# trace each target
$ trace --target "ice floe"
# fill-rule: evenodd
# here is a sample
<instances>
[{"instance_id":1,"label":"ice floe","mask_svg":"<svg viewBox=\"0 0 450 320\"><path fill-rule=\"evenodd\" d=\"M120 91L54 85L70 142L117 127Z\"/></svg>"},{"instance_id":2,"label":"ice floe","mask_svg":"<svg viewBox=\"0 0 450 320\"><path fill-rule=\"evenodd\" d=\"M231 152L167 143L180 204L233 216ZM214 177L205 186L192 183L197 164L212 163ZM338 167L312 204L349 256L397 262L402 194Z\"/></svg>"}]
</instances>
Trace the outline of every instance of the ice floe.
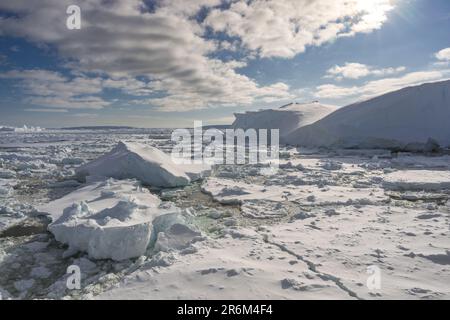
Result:
<instances>
[{"instance_id":1,"label":"ice floe","mask_svg":"<svg viewBox=\"0 0 450 320\"><path fill-rule=\"evenodd\" d=\"M426 191L431 191L450 190L450 171L423 170L402 170L387 174L384 178L384 187L391 190L403 190Z\"/></svg>"},{"instance_id":2,"label":"ice floe","mask_svg":"<svg viewBox=\"0 0 450 320\"><path fill-rule=\"evenodd\" d=\"M5 197L9 196L13 193L14 189L13 188L17 181L9 179L4 179L0 178L0 197Z\"/></svg>"},{"instance_id":3,"label":"ice floe","mask_svg":"<svg viewBox=\"0 0 450 320\"><path fill-rule=\"evenodd\" d=\"M117 180L109 179L105 181L96 182L75 191L38 209L40 212L49 214L53 221L49 226L49 231L53 233L56 240L69 245L68 255L81 251L87 252L92 259L105 259L122 260L139 256L145 253L153 235L154 236L182 220L177 218L181 210L173 206L162 205L160 199L141 187L139 182L132 180ZM163 229L161 221L161 216L165 216ZM172 229L168 230L171 235Z\"/></svg>"},{"instance_id":4,"label":"ice floe","mask_svg":"<svg viewBox=\"0 0 450 320\"><path fill-rule=\"evenodd\" d=\"M338 287L335 283L321 279L320 275L311 272L306 264L275 246L265 243L262 236L252 230L248 230L251 236L234 236L229 235L219 241L196 243L196 252L188 255L178 256L169 264L162 267L146 267L155 265L155 261L150 261L143 265L143 270L138 270L128 276L114 287L99 295L97 299L171 299L175 298L182 299L241 299L242 297L268 299L299 299L330 298L351 299L349 295ZM298 284L299 290L283 287L283 280L295 277ZM241 230L244 235L246 230Z\"/></svg>"},{"instance_id":5,"label":"ice floe","mask_svg":"<svg viewBox=\"0 0 450 320\"><path fill-rule=\"evenodd\" d=\"M145 184L158 187L172 187L185 186L192 180L199 178L208 169L201 165L196 166L194 165L184 166L175 164L171 157L158 149L154 147L138 143L124 142L119 142L117 146L110 152L93 161L78 168L76 172L80 175L85 175L109 177L120 179L134 178L138 179Z\"/></svg>"},{"instance_id":6,"label":"ice floe","mask_svg":"<svg viewBox=\"0 0 450 320\"><path fill-rule=\"evenodd\" d=\"M224 204L245 204L246 211L250 217L255 215L249 212L256 210L261 212L261 205L266 205L265 211L269 212L273 211L272 215L283 215L283 213L275 210L277 206L274 202L292 201L308 206L348 204L365 204L386 202L388 198L380 188L357 188L342 186L330 186L322 187L315 185L300 185L286 184L281 189L279 184L267 185L263 185L219 178L209 178L202 184L202 189L205 193L209 194L217 201ZM248 209L252 205L256 207L252 210Z\"/></svg>"},{"instance_id":7,"label":"ice floe","mask_svg":"<svg viewBox=\"0 0 450 320\"><path fill-rule=\"evenodd\" d=\"M0 168L0 179L11 179L16 177L16 172L8 169L4 169Z\"/></svg>"}]
</instances>

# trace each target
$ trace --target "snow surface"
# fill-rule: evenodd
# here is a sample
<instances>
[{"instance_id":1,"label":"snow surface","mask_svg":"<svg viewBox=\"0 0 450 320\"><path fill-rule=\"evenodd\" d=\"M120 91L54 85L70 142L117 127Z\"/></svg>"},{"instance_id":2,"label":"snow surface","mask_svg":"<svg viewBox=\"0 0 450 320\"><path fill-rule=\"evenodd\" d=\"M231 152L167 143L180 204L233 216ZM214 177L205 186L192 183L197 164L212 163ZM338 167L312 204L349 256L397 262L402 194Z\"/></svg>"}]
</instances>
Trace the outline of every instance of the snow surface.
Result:
<instances>
[{"instance_id":1,"label":"snow surface","mask_svg":"<svg viewBox=\"0 0 450 320\"><path fill-rule=\"evenodd\" d=\"M273 185L267 185L255 183L244 183L229 179L218 179L212 178L207 180L202 187L204 191L212 196L217 201L224 204L243 204L243 214L246 215L246 209L250 203L256 204L285 201L293 201L300 202L304 205L334 205L350 203L365 203L382 202L388 200L382 189L375 187L369 188L365 187L359 188L332 185L324 186L309 185L304 181L294 175L290 175L289 180L280 189L281 183L273 181ZM269 208L268 212L272 212L272 216L282 214L275 208ZM263 210L258 209L259 215L264 218Z\"/></svg>"},{"instance_id":2,"label":"snow surface","mask_svg":"<svg viewBox=\"0 0 450 320\"><path fill-rule=\"evenodd\" d=\"M332 147L385 148L394 148L432 151L434 140L442 147L450 147L450 81L430 83L408 88L393 92L362 102L350 105L340 109L313 124L298 129L290 133L283 141L291 145Z\"/></svg>"},{"instance_id":3,"label":"snow surface","mask_svg":"<svg viewBox=\"0 0 450 320\"><path fill-rule=\"evenodd\" d=\"M12 132L0 132L0 166L10 178L0 178L0 185L9 187L10 193L0 198L0 290L4 298L21 299L214 299L450 299L450 192L447 181L450 164L448 155L438 153L432 156L391 152L387 150L323 150L286 147L281 153L279 171L272 175L262 175L258 166L219 165L214 167L209 178L182 187L163 189L152 188L152 195L136 181L87 177L87 183L81 185L73 180L77 166L108 153L119 141L144 142L170 154L170 131L134 129L59 130L24 134ZM47 229L48 221L38 213L44 211L59 224L61 236L78 245L82 229L97 243L96 237L103 239L93 252L111 252L119 233L125 242L135 237L139 226L152 224L147 249L139 257L117 261L112 259L94 259L84 247L77 253L60 243ZM82 271L81 290L68 290L66 268L76 264ZM369 289L367 268L372 266L380 268L381 289ZM406 189L397 188L407 182Z\"/></svg>"},{"instance_id":4,"label":"snow surface","mask_svg":"<svg viewBox=\"0 0 450 320\"><path fill-rule=\"evenodd\" d=\"M43 205L37 207L37 211L44 213L50 217L54 221L59 220L63 215L63 210L81 202L86 202L89 206L90 210L96 211L100 211L106 208L112 208L119 204L120 201L130 199L139 204L143 204L150 207L156 208L160 205L160 200L145 189L141 187L140 183L135 180L123 180L107 179L105 180L95 181L66 195L63 197Z\"/></svg>"},{"instance_id":5,"label":"snow surface","mask_svg":"<svg viewBox=\"0 0 450 320\"><path fill-rule=\"evenodd\" d=\"M158 187L172 187L185 186L203 174L208 169L200 165L181 166L174 163L171 157L160 150L154 147L138 143L126 142L119 142L117 146L110 152L93 161L78 168L76 172L80 175L85 175L109 177L120 179L134 178L138 179L145 184Z\"/></svg>"},{"instance_id":6,"label":"snow surface","mask_svg":"<svg viewBox=\"0 0 450 320\"><path fill-rule=\"evenodd\" d=\"M418 170L409 170L407 171L398 171L388 174L384 179L384 184L385 188L393 190L404 190L427 191L437 191L446 189L450 190L450 171Z\"/></svg>"},{"instance_id":7,"label":"snow surface","mask_svg":"<svg viewBox=\"0 0 450 320\"><path fill-rule=\"evenodd\" d=\"M299 262L288 253L281 251L278 247L265 243L262 237L250 229L247 235L244 231L239 239L229 235L219 241L213 241L196 244L196 253L183 256L176 255L167 257L170 263L163 267L157 266L151 261L143 266L146 271L137 271L123 279L116 287L96 297L98 299L183 299L193 300L216 299L241 299L245 297L252 300L259 299L351 299L348 295L340 290L334 283L320 278L320 276L310 271L305 263ZM293 278L293 286L283 284Z\"/></svg>"},{"instance_id":8,"label":"snow surface","mask_svg":"<svg viewBox=\"0 0 450 320\"><path fill-rule=\"evenodd\" d=\"M251 111L241 114L235 114L235 120L233 124L233 128L238 128L246 130L251 128L256 129L280 129L280 137L283 137L287 135L291 132L299 128L315 122L336 110L334 106L323 105L316 102L305 104L299 104L295 103L287 105L278 109L272 109L256 111Z\"/></svg>"}]
</instances>

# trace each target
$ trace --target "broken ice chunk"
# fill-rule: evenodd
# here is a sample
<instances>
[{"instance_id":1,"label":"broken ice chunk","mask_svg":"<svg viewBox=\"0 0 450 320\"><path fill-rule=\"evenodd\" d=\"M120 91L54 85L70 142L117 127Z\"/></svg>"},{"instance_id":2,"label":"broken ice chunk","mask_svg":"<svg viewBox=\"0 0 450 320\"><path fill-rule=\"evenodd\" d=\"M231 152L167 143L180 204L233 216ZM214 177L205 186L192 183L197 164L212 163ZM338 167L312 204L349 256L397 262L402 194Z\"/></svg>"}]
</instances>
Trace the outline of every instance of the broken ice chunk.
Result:
<instances>
[{"instance_id":1,"label":"broken ice chunk","mask_svg":"<svg viewBox=\"0 0 450 320\"><path fill-rule=\"evenodd\" d=\"M138 143L120 142L113 150L97 159L78 168L76 171L79 176L84 176L88 175L92 176L109 177L120 179L136 178L145 184L158 187L173 187L184 186L190 183L191 180L199 179L210 168L202 165L179 165L174 163L169 155L154 147Z\"/></svg>"}]
</instances>

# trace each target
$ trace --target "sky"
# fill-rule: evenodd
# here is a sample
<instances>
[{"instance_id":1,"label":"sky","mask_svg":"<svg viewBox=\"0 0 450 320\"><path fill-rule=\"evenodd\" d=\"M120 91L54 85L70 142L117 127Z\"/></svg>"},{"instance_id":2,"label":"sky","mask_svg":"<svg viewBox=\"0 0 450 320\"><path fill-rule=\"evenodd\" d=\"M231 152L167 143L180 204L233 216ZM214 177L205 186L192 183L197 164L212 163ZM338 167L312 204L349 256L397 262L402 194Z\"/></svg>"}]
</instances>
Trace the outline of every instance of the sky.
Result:
<instances>
[{"instance_id":1,"label":"sky","mask_svg":"<svg viewBox=\"0 0 450 320\"><path fill-rule=\"evenodd\" d=\"M144 0L0 0L0 125L18 126L27 125L51 128L69 126L120 125L143 127L191 127L197 119L206 124L225 124L233 122L233 113L276 107L289 103L318 101L322 103L343 106L411 85L450 79L450 1L446 0ZM80 8L80 29L68 29L67 22L72 16L66 9L73 4Z\"/></svg>"}]
</instances>

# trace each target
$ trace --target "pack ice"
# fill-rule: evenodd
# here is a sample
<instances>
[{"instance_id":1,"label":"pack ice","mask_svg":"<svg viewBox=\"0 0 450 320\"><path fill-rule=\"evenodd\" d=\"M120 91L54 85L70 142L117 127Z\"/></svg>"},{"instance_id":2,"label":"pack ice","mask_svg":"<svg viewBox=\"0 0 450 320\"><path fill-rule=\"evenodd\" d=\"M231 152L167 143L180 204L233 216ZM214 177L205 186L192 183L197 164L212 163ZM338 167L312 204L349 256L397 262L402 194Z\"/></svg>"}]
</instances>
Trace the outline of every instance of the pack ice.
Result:
<instances>
[{"instance_id":1,"label":"pack ice","mask_svg":"<svg viewBox=\"0 0 450 320\"><path fill-rule=\"evenodd\" d=\"M63 197L39 208L38 211L48 214L54 220L49 226L49 231L53 233L57 241L70 245L66 255L81 251L87 252L92 259L112 259L118 261L143 255L146 251L152 238L158 236L152 232L158 233L164 231L161 225L163 224L165 228L170 228L177 222L179 210L173 206L162 206L159 198L153 195L147 190L142 188L139 182L132 180L119 180L109 179L104 181L94 182ZM154 222L158 220L162 221L157 227Z\"/></svg>"},{"instance_id":2,"label":"pack ice","mask_svg":"<svg viewBox=\"0 0 450 320\"><path fill-rule=\"evenodd\" d=\"M183 166L175 164L171 157L155 147L133 142L120 142L113 150L97 159L78 168L76 171L79 176L84 176L88 175L93 176L110 177L118 179L138 179L144 184L159 187L176 187L188 185L192 181L202 176L208 170L204 166L188 165Z\"/></svg>"},{"instance_id":3,"label":"pack ice","mask_svg":"<svg viewBox=\"0 0 450 320\"><path fill-rule=\"evenodd\" d=\"M443 147L450 146L450 127L448 123L450 116L450 80L441 82L429 83L418 86L406 88L377 97L363 102L353 104L338 110L313 124L297 129L284 138L284 142L292 145L309 146L338 147L349 148L353 147L364 148L390 148L409 149L415 151L433 148L436 143Z\"/></svg>"},{"instance_id":4,"label":"pack ice","mask_svg":"<svg viewBox=\"0 0 450 320\"><path fill-rule=\"evenodd\" d=\"M450 171L422 170L404 170L402 171L398 171L387 174L383 184L385 188L390 190L413 191L438 191L448 189L450 189Z\"/></svg>"}]
</instances>

